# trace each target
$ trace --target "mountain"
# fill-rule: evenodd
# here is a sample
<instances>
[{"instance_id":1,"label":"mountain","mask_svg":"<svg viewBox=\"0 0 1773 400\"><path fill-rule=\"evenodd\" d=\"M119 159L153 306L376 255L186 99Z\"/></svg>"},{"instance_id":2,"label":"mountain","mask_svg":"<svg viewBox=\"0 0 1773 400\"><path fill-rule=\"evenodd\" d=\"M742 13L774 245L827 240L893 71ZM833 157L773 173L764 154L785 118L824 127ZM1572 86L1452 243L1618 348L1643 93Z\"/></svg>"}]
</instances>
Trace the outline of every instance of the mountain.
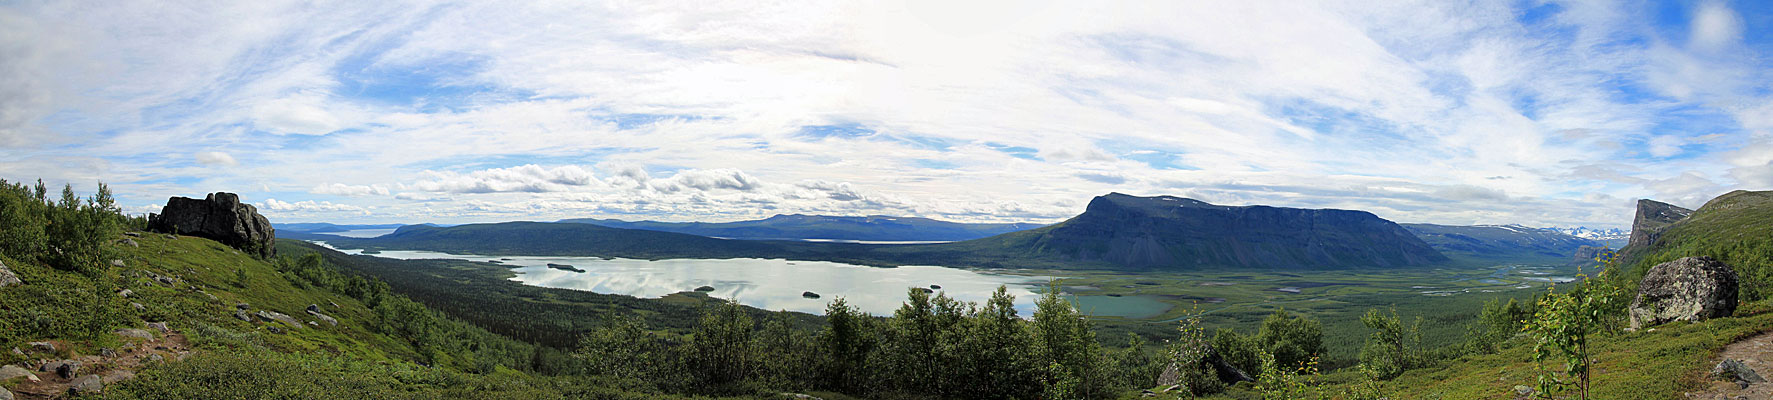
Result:
<instances>
[{"instance_id":1,"label":"mountain","mask_svg":"<svg viewBox=\"0 0 1773 400\"><path fill-rule=\"evenodd\" d=\"M1003 267L1143 269L1179 269L1232 268L1323 269L1420 266L1445 262L1449 259L1395 223L1363 211L1298 209L1261 206L1219 206L1180 197L1138 197L1115 193L1095 198L1083 213L1060 224L953 243L904 245L876 245L790 241L728 240L678 233L608 227L584 223L552 223L522 222L462 225L453 227L407 226L379 238L328 237L324 240L340 248L429 250L455 253L529 255L570 255L635 258L778 258L843 262L878 266L927 265Z\"/></svg>"},{"instance_id":2,"label":"mountain","mask_svg":"<svg viewBox=\"0 0 1773 400\"><path fill-rule=\"evenodd\" d=\"M337 232L365 229L394 229L407 225L405 224L380 224L358 225L323 223L274 223L273 226L277 231L289 231L318 233Z\"/></svg>"},{"instance_id":3,"label":"mountain","mask_svg":"<svg viewBox=\"0 0 1773 400\"><path fill-rule=\"evenodd\" d=\"M767 219L719 223L684 222L628 221L612 219L565 219L558 222L584 223L616 228L653 230L723 238L754 240L797 240L814 239L860 241L955 241L976 239L999 234L1036 228L1043 225L1027 223L960 223L913 217L868 216L862 217L788 214L771 216Z\"/></svg>"},{"instance_id":4,"label":"mountain","mask_svg":"<svg viewBox=\"0 0 1773 400\"><path fill-rule=\"evenodd\" d=\"M1533 228L1516 225L1492 225L1458 226L1427 224L1402 224L1403 227L1444 254L1491 262L1514 262L1560 264L1568 263L1581 248L1604 246L1601 241L1574 236L1554 230Z\"/></svg>"},{"instance_id":5,"label":"mountain","mask_svg":"<svg viewBox=\"0 0 1773 400\"><path fill-rule=\"evenodd\" d=\"M1625 271L1623 278L1634 284L1651 266L1683 257L1694 256L1711 256L1734 267L1741 278L1741 295L1744 303L1773 297L1773 191L1744 191L1738 190L1720 196L1691 211L1664 203L1641 199L1632 235L1632 243L1623 251Z\"/></svg>"},{"instance_id":6,"label":"mountain","mask_svg":"<svg viewBox=\"0 0 1773 400\"><path fill-rule=\"evenodd\" d=\"M1251 268L1317 269L1420 266L1444 262L1449 259L1397 224L1363 211L1327 209L1304 209L1263 206L1222 206L1174 196L1141 197L1115 193L1094 198L1082 214L1052 226L959 243L954 245L1049 259L1105 263L1120 267L1140 269L1185 269L1218 267Z\"/></svg>"},{"instance_id":7,"label":"mountain","mask_svg":"<svg viewBox=\"0 0 1773 400\"><path fill-rule=\"evenodd\" d=\"M1544 228L1577 237L1599 241L1612 248L1619 248L1626 245L1630 235L1630 230L1615 228L1592 228L1584 226L1578 226L1576 227L1558 227Z\"/></svg>"},{"instance_id":8,"label":"mountain","mask_svg":"<svg viewBox=\"0 0 1773 400\"><path fill-rule=\"evenodd\" d=\"M508 222L487 224L471 224L448 227L424 225L406 225L389 234L373 238L348 238L335 236L324 239L330 244L344 248L385 249L408 249L470 254L523 255L577 255L649 259L664 258L700 258L779 257L785 253L776 242L728 240L686 234L645 230L615 228L579 223Z\"/></svg>"}]
</instances>

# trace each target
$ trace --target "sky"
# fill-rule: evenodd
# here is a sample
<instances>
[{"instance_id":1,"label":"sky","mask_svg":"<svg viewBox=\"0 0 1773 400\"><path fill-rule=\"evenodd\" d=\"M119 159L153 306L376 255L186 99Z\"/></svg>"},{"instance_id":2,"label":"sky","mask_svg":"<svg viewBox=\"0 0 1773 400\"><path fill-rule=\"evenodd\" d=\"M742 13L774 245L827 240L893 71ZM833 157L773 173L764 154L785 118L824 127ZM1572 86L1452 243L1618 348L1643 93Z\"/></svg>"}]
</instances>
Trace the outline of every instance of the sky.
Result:
<instances>
[{"instance_id":1,"label":"sky","mask_svg":"<svg viewBox=\"0 0 1773 400\"><path fill-rule=\"evenodd\" d=\"M1055 222L1079 213L1092 197L1110 192L1184 196L1218 204L1359 209L1399 222L1629 228L1635 199L1649 198L1693 208L1728 190L1773 190L1773 2L1353 1L996 1L780 2L568 1L456 2L270 1L0 2L0 178L71 185L86 194L105 181L130 213L154 212L169 197L234 191L275 222L454 223L594 217L680 221L731 221L787 213L916 216L962 221Z\"/></svg>"}]
</instances>

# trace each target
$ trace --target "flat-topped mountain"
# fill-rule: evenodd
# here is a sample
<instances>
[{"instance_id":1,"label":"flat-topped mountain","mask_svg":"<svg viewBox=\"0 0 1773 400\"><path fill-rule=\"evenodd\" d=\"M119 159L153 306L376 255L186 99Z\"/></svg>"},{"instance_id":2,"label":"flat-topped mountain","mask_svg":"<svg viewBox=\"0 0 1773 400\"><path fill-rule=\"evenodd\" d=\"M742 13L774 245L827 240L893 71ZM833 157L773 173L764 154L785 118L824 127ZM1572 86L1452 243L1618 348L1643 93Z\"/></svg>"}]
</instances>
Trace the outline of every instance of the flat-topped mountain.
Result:
<instances>
[{"instance_id":1,"label":"flat-topped mountain","mask_svg":"<svg viewBox=\"0 0 1773 400\"><path fill-rule=\"evenodd\" d=\"M725 238L753 240L796 240L817 239L863 241L955 241L975 239L1010 232L1035 228L1043 225L1027 223L960 223L915 217L871 216L834 216L788 214L773 216L765 219L717 223L691 222L626 221L613 219L565 219L558 222L584 223L616 228L653 230Z\"/></svg>"},{"instance_id":2,"label":"flat-topped mountain","mask_svg":"<svg viewBox=\"0 0 1773 400\"><path fill-rule=\"evenodd\" d=\"M1397 224L1363 211L1328 209L1305 209L1262 206L1223 206L1175 196L1142 197L1113 193L1092 199L1084 213L1056 225L962 243L980 247L998 247L1000 251L1024 252L1031 256L1085 262L1102 262L1124 267L1148 269L1210 268L1215 267L1313 269L1414 266L1444 262L1449 259Z\"/></svg>"}]
</instances>

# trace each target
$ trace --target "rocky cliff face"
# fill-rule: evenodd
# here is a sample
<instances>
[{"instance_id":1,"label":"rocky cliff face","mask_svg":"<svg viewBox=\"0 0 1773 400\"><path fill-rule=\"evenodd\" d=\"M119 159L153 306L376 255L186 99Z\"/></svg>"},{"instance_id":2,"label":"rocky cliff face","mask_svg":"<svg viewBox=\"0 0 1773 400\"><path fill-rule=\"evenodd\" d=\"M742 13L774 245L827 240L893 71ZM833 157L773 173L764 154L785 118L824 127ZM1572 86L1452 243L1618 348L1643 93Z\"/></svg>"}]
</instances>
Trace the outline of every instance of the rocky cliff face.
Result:
<instances>
[{"instance_id":1,"label":"rocky cliff face","mask_svg":"<svg viewBox=\"0 0 1773 400\"><path fill-rule=\"evenodd\" d=\"M149 230L208 238L238 249L264 257L275 256L274 230L268 220L257 212L253 205L240 203L237 194L218 192L210 194L204 199L172 197L160 213L149 215Z\"/></svg>"},{"instance_id":2,"label":"rocky cliff face","mask_svg":"<svg viewBox=\"0 0 1773 400\"><path fill-rule=\"evenodd\" d=\"M1692 210L1648 199L1639 199L1631 233L1627 246L1634 248L1640 248L1654 243L1665 228L1692 214Z\"/></svg>"},{"instance_id":3,"label":"rocky cliff face","mask_svg":"<svg viewBox=\"0 0 1773 400\"><path fill-rule=\"evenodd\" d=\"M1034 252L1083 261L1102 261L1137 268L1207 267L1241 267L1311 269L1414 266L1447 261L1446 257L1395 223L1363 211L1324 209L1303 209L1262 206L1221 206L1173 196L1139 197L1115 193L1095 198L1081 215L1053 227L1029 232L1037 235L1026 243Z\"/></svg>"}]
</instances>

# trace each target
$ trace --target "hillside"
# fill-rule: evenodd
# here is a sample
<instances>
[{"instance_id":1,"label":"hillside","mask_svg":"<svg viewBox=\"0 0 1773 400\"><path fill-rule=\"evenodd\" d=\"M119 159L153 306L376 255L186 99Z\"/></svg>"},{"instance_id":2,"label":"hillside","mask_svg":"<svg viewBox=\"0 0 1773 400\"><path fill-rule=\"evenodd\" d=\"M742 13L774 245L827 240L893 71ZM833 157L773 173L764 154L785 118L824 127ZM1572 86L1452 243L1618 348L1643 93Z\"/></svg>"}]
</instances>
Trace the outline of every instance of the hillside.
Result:
<instances>
[{"instance_id":1,"label":"hillside","mask_svg":"<svg viewBox=\"0 0 1773 400\"><path fill-rule=\"evenodd\" d=\"M609 219L565 219L558 222L583 223L616 228L637 229L681 233L712 237L753 240L837 240L860 241L955 241L975 239L1005 233L1035 228L1043 225L1023 223L960 223L913 217L868 216L862 217L788 214L771 216L767 219L718 223L684 222L628 221Z\"/></svg>"},{"instance_id":2,"label":"hillside","mask_svg":"<svg viewBox=\"0 0 1773 400\"><path fill-rule=\"evenodd\" d=\"M65 271L3 255L0 259L23 283L0 289L0 345L30 349L28 342L45 341L55 344L54 352L0 353L0 364L66 359L81 360L80 374L103 376L105 398L196 399L309 397L313 398L564 398L569 393L599 392L620 397L620 383L601 390L596 383L549 377L542 370L573 363L559 352L508 339L445 316L391 292L379 281L350 274L315 260L261 260L206 238L155 234L116 237L134 244L115 244L110 248L118 264L93 274ZM24 398L58 398L72 380L40 372L41 382L12 380L0 383ZM168 330L156 330L151 323L163 323Z\"/></svg>"},{"instance_id":3,"label":"hillside","mask_svg":"<svg viewBox=\"0 0 1773 400\"><path fill-rule=\"evenodd\" d=\"M1574 236L1556 231L1512 225L1455 226L1428 224L1402 224L1402 226L1437 250L1449 256L1491 263L1526 263L1559 265L1571 262L1575 254L1584 246L1603 246L1604 242Z\"/></svg>"},{"instance_id":4,"label":"hillside","mask_svg":"<svg viewBox=\"0 0 1773 400\"><path fill-rule=\"evenodd\" d=\"M1734 267L1741 278L1743 300L1750 301L1773 298L1773 246L1773 191L1734 191L1712 199L1696 210L1672 209L1664 203L1640 202L1640 222L1644 215L1664 215L1668 217L1653 220L1647 224L1634 225L1633 244L1623 251L1629 255L1625 277L1634 282L1655 264L1687 256L1711 256Z\"/></svg>"},{"instance_id":5,"label":"hillside","mask_svg":"<svg viewBox=\"0 0 1773 400\"><path fill-rule=\"evenodd\" d=\"M1422 266L1448 261L1446 257L1398 225L1363 211L1323 209L1319 210L1256 206L1218 206L1190 199L1167 196L1139 197L1115 193L1094 198L1082 214L1056 225L955 244L959 247L1030 257L1083 262L1100 262L1127 268L1148 269L1228 267L1239 268L1318 269Z\"/></svg>"}]
</instances>

